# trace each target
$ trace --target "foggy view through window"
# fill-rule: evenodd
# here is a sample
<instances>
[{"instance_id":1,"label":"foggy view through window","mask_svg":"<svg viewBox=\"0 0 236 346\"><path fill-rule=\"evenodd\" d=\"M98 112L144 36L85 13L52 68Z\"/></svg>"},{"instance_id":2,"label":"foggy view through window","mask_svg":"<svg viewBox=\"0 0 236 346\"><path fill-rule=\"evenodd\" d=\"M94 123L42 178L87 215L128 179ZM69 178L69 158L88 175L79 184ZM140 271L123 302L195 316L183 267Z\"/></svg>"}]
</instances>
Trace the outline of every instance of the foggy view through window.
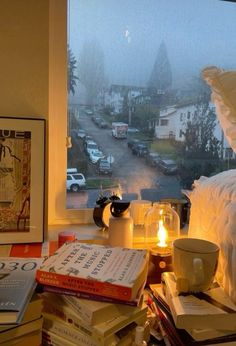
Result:
<instances>
[{"instance_id":1,"label":"foggy view through window","mask_svg":"<svg viewBox=\"0 0 236 346\"><path fill-rule=\"evenodd\" d=\"M68 132L71 137L72 147L68 148L67 195L67 208L93 208L100 195L109 196L117 192L127 199L145 199L156 201L165 198L181 198L181 188L191 189L193 181L203 175L208 176L236 167L235 156L224 137L216 116L214 104L210 103L210 90L201 77L201 71L208 66L215 66L227 70L235 70L236 44L236 3L217 0L88 0L68 0Z\"/></svg>"}]
</instances>

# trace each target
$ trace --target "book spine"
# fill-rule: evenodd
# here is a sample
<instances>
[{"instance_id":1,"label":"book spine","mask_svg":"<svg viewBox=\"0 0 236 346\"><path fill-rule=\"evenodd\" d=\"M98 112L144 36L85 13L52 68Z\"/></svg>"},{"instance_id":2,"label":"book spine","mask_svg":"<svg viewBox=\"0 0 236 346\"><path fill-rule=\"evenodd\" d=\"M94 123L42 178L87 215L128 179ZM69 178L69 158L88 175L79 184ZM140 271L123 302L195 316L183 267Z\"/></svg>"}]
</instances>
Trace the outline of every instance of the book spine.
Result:
<instances>
[{"instance_id":1,"label":"book spine","mask_svg":"<svg viewBox=\"0 0 236 346\"><path fill-rule=\"evenodd\" d=\"M131 306L141 306L142 304L143 298L142 294L136 299L128 301L119 299L112 298L104 296L100 296L95 294L83 292L79 292L73 291L69 289L65 289L58 287L46 285L43 285L42 289L46 292L57 293L65 295L71 295L79 298L92 300L110 303L119 304L123 304Z\"/></svg>"},{"instance_id":2,"label":"book spine","mask_svg":"<svg viewBox=\"0 0 236 346\"><path fill-rule=\"evenodd\" d=\"M44 305L43 312L43 316L46 312L46 314L50 314L55 316L61 319L67 323L73 326L79 330L86 335L90 336L91 337L100 341L102 336L97 334L83 319L78 317L74 314L69 312L69 309L64 309L53 305L48 302Z\"/></svg>"},{"instance_id":3,"label":"book spine","mask_svg":"<svg viewBox=\"0 0 236 346\"><path fill-rule=\"evenodd\" d=\"M42 334L42 345L45 346L73 346L76 344L64 338L60 337L57 335L48 330L43 329Z\"/></svg>"},{"instance_id":4,"label":"book spine","mask_svg":"<svg viewBox=\"0 0 236 346\"><path fill-rule=\"evenodd\" d=\"M75 277L75 276L64 275L56 273L44 271L39 268L36 273L36 279L40 284L45 285L53 286L61 288L67 289L78 292L82 292L118 299L126 301L130 301L132 298L132 288L128 287L112 284L108 282L104 282Z\"/></svg>"},{"instance_id":5,"label":"book spine","mask_svg":"<svg viewBox=\"0 0 236 346\"><path fill-rule=\"evenodd\" d=\"M147 318L147 306L141 309L135 313L130 316L128 315L120 315L116 317L114 316L102 323L100 323L95 326L88 325L88 323L76 313L67 306L61 306L63 304L46 301L44 305L43 312L44 313L53 315L72 325L77 328L82 332L90 336L95 339L101 340L111 334L113 334L121 330L134 321L137 325L144 324Z\"/></svg>"},{"instance_id":6,"label":"book spine","mask_svg":"<svg viewBox=\"0 0 236 346\"><path fill-rule=\"evenodd\" d=\"M59 336L68 340L69 341L79 345L94 346L103 346L102 343L98 342L98 340L93 340L90 336L83 333L78 329L76 329L69 324L62 322L58 321L56 317L44 313L44 320L43 329L50 332L54 333Z\"/></svg>"}]
</instances>

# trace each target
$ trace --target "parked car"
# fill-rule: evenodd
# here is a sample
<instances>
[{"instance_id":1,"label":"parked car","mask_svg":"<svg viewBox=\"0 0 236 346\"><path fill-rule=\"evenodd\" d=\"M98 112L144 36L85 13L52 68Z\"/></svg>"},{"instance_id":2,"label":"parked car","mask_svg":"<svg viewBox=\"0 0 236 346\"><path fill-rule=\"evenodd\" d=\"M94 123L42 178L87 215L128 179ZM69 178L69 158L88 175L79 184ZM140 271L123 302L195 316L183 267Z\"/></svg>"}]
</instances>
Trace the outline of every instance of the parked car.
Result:
<instances>
[{"instance_id":1,"label":"parked car","mask_svg":"<svg viewBox=\"0 0 236 346\"><path fill-rule=\"evenodd\" d=\"M149 152L146 157L146 163L153 167L156 167L158 165L159 161L161 158L160 154L159 154L156 152Z\"/></svg>"},{"instance_id":2,"label":"parked car","mask_svg":"<svg viewBox=\"0 0 236 346\"><path fill-rule=\"evenodd\" d=\"M98 169L97 169L99 174L112 175L112 167L110 162L106 159L100 159L98 162Z\"/></svg>"},{"instance_id":3,"label":"parked car","mask_svg":"<svg viewBox=\"0 0 236 346\"><path fill-rule=\"evenodd\" d=\"M73 192L77 192L81 189L80 188L85 186L86 184L86 180L83 174L81 173L67 173L67 183L66 181L67 190L69 190Z\"/></svg>"},{"instance_id":4,"label":"parked car","mask_svg":"<svg viewBox=\"0 0 236 346\"><path fill-rule=\"evenodd\" d=\"M128 138L127 142L127 146L131 149L133 148L133 146L141 142L140 141L140 140L132 138Z\"/></svg>"},{"instance_id":5,"label":"parked car","mask_svg":"<svg viewBox=\"0 0 236 346\"><path fill-rule=\"evenodd\" d=\"M87 111L86 109L86 114L89 115L93 115L93 111L89 109Z\"/></svg>"},{"instance_id":6,"label":"parked car","mask_svg":"<svg viewBox=\"0 0 236 346\"><path fill-rule=\"evenodd\" d=\"M93 141L93 139L90 135L86 135L83 139L83 144L85 148L87 143L89 141Z\"/></svg>"},{"instance_id":7,"label":"parked car","mask_svg":"<svg viewBox=\"0 0 236 346\"><path fill-rule=\"evenodd\" d=\"M90 140L86 142L85 147L86 154L89 156L92 151L97 150L99 149L97 143L96 143L93 141Z\"/></svg>"},{"instance_id":8,"label":"parked car","mask_svg":"<svg viewBox=\"0 0 236 346\"><path fill-rule=\"evenodd\" d=\"M129 134L141 132L136 128L132 127L128 127L127 133Z\"/></svg>"},{"instance_id":9,"label":"parked car","mask_svg":"<svg viewBox=\"0 0 236 346\"><path fill-rule=\"evenodd\" d=\"M140 143L137 144L132 147L132 152L133 154L138 156L143 157L147 155L149 151L147 145Z\"/></svg>"},{"instance_id":10,"label":"parked car","mask_svg":"<svg viewBox=\"0 0 236 346\"><path fill-rule=\"evenodd\" d=\"M92 150L90 153L89 157L91 162L95 164L100 160L100 159L105 158L105 154L102 151L98 150Z\"/></svg>"},{"instance_id":11,"label":"parked car","mask_svg":"<svg viewBox=\"0 0 236 346\"><path fill-rule=\"evenodd\" d=\"M176 161L171 159L163 159L158 161L158 167L161 171L162 172L167 175L169 174L169 175L173 174L177 174L178 170L178 166Z\"/></svg>"},{"instance_id":12,"label":"parked car","mask_svg":"<svg viewBox=\"0 0 236 346\"><path fill-rule=\"evenodd\" d=\"M101 121L98 125L99 127L105 129L109 128L109 124L103 120L101 120Z\"/></svg>"},{"instance_id":13,"label":"parked car","mask_svg":"<svg viewBox=\"0 0 236 346\"><path fill-rule=\"evenodd\" d=\"M98 127L102 121L102 118L100 116L96 116L94 119L94 122Z\"/></svg>"},{"instance_id":14,"label":"parked car","mask_svg":"<svg viewBox=\"0 0 236 346\"><path fill-rule=\"evenodd\" d=\"M86 134L85 130L81 129L79 129L77 133L77 137L82 138L83 139L86 135Z\"/></svg>"}]
</instances>

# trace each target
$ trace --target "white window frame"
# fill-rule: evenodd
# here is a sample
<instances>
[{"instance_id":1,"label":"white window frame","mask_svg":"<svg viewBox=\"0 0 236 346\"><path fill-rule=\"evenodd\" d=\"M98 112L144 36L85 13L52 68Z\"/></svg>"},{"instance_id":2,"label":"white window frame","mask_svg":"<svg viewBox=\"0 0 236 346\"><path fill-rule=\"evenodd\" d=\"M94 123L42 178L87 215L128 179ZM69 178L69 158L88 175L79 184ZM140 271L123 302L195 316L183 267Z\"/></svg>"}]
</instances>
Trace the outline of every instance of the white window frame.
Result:
<instances>
[{"instance_id":1,"label":"white window frame","mask_svg":"<svg viewBox=\"0 0 236 346\"><path fill-rule=\"evenodd\" d=\"M48 172L47 177L48 184L47 188L48 198L47 204L48 216L48 225L63 224L85 224L92 223L92 217L93 209L70 210L66 208L66 180L67 158L67 149L66 145L67 133L67 0L50 0L49 23L49 104L48 133Z\"/></svg>"}]
</instances>

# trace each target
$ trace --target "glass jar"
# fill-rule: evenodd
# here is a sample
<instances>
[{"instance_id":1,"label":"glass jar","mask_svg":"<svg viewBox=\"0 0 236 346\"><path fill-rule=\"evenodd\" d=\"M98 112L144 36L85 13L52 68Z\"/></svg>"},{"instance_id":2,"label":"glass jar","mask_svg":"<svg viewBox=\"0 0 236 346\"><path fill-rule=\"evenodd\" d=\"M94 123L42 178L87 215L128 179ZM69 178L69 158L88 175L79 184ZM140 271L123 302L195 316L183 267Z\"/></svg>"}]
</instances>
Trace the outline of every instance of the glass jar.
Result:
<instances>
[{"instance_id":1,"label":"glass jar","mask_svg":"<svg viewBox=\"0 0 236 346\"><path fill-rule=\"evenodd\" d=\"M159 254L166 254L171 253L172 242L179 237L180 231L180 220L178 215L176 211L172 208L170 203L166 202L155 202L151 208L148 211L145 216L144 229L145 227L145 243L147 248Z\"/></svg>"}]
</instances>

